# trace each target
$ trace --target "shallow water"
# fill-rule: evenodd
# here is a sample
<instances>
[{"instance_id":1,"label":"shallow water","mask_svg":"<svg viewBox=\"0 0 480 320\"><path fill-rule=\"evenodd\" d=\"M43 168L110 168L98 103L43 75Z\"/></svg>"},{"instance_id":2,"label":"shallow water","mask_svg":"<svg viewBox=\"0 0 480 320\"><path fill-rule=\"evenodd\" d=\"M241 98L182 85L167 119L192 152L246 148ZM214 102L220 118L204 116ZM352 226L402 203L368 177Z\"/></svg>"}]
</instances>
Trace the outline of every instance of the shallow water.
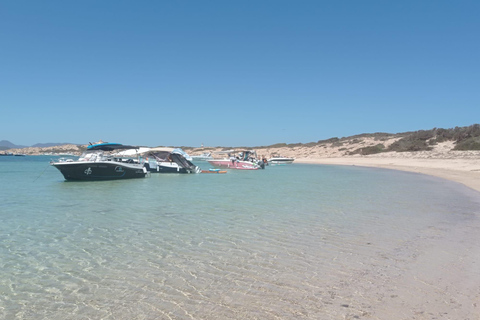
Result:
<instances>
[{"instance_id":1,"label":"shallow water","mask_svg":"<svg viewBox=\"0 0 480 320\"><path fill-rule=\"evenodd\" d=\"M479 317L480 266L480 201L477 193L461 185L432 177L410 173L368 168L294 164L258 171L230 171L226 174L199 174L195 175L155 174L145 179L98 182L65 182L60 172L48 165L49 157L0 157L0 318L9 319L414 319L474 319ZM206 170L208 163L199 163Z\"/></svg>"}]
</instances>

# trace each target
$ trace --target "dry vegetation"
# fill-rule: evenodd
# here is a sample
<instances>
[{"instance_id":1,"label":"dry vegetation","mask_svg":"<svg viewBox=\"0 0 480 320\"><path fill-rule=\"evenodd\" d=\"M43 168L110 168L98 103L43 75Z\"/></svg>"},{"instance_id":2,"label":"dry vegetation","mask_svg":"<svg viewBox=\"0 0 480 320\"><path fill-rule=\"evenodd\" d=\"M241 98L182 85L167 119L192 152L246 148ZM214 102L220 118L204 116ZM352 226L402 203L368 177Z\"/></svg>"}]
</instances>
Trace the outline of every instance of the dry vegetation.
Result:
<instances>
[{"instance_id":1,"label":"dry vegetation","mask_svg":"<svg viewBox=\"0 0 480 320\"><path fill-rule=\"evenodd\" d=\"M374 155L380 156L384 153L399 152L439 152L439 149L443 152L476 150L480 150L480 124L475 124L467 127L458 127L450 129L435 128L430 130L424 130L394 134L384 133L361 134L353 136L340 138L336 137L315 142L290 144L281 143L269 146L251 147L236 147L256 150L258 155L268 158L273 154L298 158L315 158L361 156ZM69 145L40 148L9 149L8 152L32 155L50 153L68 153L79 154L86 149L86 145ZM231 149L231 147L206 147L200 148L182 147L188 154L200 154L204 152L213 152Z\"/></svg>"}]
</instances>

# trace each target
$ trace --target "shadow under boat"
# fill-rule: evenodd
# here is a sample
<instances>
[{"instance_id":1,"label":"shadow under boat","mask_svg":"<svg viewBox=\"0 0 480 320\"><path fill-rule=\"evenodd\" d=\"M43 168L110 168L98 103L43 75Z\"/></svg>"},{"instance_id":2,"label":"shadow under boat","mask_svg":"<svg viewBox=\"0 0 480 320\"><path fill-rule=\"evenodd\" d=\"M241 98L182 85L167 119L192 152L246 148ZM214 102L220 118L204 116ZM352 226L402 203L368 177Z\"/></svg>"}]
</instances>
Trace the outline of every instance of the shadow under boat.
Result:
<instances>
[{"instance_id":1,"label":"shadow under boat","mask_svg":"<svg viewBox=\"0 0 480 320\"><path fill-rule=\"evenodd\" d=\"M201 169L192 163L192 158L185 152L179 148L158 147L156 148L152 148L147 151L144 151L142 154L145 159L145 168L152 173L200 173Z\"/></svg>"}]
</instances>

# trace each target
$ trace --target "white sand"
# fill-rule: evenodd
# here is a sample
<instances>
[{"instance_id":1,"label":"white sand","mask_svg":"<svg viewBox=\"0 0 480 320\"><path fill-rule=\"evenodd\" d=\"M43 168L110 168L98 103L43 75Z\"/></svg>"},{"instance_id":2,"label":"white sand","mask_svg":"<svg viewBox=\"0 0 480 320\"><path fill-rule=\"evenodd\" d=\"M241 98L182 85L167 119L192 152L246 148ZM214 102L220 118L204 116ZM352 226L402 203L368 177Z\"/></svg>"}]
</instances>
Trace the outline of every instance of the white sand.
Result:
<instances>
[{"instance_id":1,"label":"white sand","mask_svg":"<svg viewBox=\"0 0 480 320\"><path fill-rule=\"evenodd\" d=\"M377 157L366 156L362 157L320 158L304 158L296 159L296 163L308 163L338 165L348 165L383 168L414 172L431 175L461 183L471 188L480 192L480 160L459 158L453 159L430 159L387 157Z\"/></svg>"},{"instance_id":2,"label":"white sand","mask_svg":"<svg viewBox=\"0 0 480 320\"><path fill-rule=\"evenodd\" d=\"M339 165L349 165L384 168L422 173L439 177L461 183L475 190L480 191L480 151L453 151L454 142L446 142L436 145L432 151L406 152L386 152L368 156L350 155L351 152L360 148L382 144L387 147L399 138L394 138L383 140L377 140L371 137L354 138L356 137L334 142L316 143L311 146L305 144L296 146L254 148L259 156L267 158L274 154L296 158L295 163L307 163ZM15 149L8 150L9 152L31 154L42 154L46 152L74 152L80 155L80 150L75 144L55 147ZM213 152L223 150L218 148L183 148L191 155L201 154L206 151Z\"/></svg>"},{"instance_id":3,"label":"white sand","mask_svg":"<svg viewBox=\"0 0 480 320\"><path fill-rule=\"evenodd\" d=\"M257 153L266 155L267 158L271 153L277 153L287 156L296 158L295 163L307 163L341 165L349 165L384 168L422 173L439 177L461 183L475 190L480 191L480 151L453 151L454 142L446 142L436 145L433 150L429 151L407 152L387 152L371 155L364 156L358 155L349 155L350 152L363 147L372 146L380 143L372 138L346 140L340 145L333 143L329 143L307 147L303 146L291 148L287 147L279 148L266 148L258 149ZM381 141L386 147L396 140Z\"/></svg>"}]
</instances>

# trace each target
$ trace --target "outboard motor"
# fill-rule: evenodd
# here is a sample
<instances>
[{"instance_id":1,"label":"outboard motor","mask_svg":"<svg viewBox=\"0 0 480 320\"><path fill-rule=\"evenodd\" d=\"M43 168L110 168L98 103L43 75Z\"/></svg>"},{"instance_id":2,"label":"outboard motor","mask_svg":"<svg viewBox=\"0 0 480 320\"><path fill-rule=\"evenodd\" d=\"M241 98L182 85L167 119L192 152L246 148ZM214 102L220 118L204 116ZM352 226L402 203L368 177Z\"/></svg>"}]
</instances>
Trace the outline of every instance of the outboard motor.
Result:
<instances>
[{"instance_id":1,"label":"outboard motor","mask_svg":"<svg viewBox=\"0 0 480 320\"><path fill-rule=\"evenodd\" d=\"M151 171L151 168L149 163L147 162L144 163L144 167L145 167L147 171Z\"/></svg>"},{"instance_id":2,"label":"outboard motor","mask_svg":"<svg viewBox=\"0 0 480 320\"><path fill-rule=\"evenodd\" d=\"M265 169L265 165L264 161L260 160L258 160L257 163L260 167L261 169Z\"/></svg>"}]
</instances>

